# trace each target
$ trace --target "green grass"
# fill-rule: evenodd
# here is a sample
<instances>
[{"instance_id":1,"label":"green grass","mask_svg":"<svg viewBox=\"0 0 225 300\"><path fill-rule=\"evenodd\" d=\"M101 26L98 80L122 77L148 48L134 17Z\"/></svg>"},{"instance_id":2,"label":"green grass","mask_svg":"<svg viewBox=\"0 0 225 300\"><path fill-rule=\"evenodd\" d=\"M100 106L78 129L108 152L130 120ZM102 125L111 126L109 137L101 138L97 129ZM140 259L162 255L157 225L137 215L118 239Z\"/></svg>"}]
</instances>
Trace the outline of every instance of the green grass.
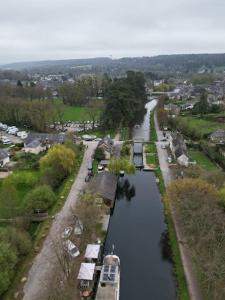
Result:
<instances>
[{"instance_id":1,"label":"green grass","mask_svg":"<svg viewBox=\"0 0 225 300\"><path fill-rule=\"evenodd\" d=\"M88 112L88 108L86 107L76 107L72 106L64 105L64 113L63 117L64 121L90 121L90 117ZM100 116L101 111L99 109L99 118Z\"/></svg>"},{"instance_id":2,"label":"green grass","mask_svg":"<svg viewBox=\"0 0 225 300\"><path fill-rule=\"evenodd\" d=\"M129 128L127 127L125 127L121 129L120 132L120 140L124 141L129 140L130 136L129 138Z\"/></svg>"},{"instance_id":3,"label":"green grass","mask_svg":"<svg viewBox=\"0 0 225 300\"><path fill-rule=\"evenodd\" d=\"M188 152L192 160L197 162L197 166L198 165L204 169L208 171L213 171L217 169L216 165L202 152L197 150L192 150L191 148Z\"/></svg>"},{"instance_id":4,"label":"green grass","mask_svg":"<svg viewBox=\"0 0 225 300\"><path fill-rule=\"evenodd\" d=\"M197 117L191 116L187 116L185 117L178 117L177 120L177 125L178 129L186 135L191 137L194 138L200 139L205 137L218 129L225 129L225 124L213 121L209 121L205 119L195 116Z\"/></svg>"},{"instance_id":5,"label":"green grass","mask_svg":"<svg viewBox=\"0 0 225 300\"><path fill-rule=\"evenodd\" d=\"M157 140L157 136L154 123L154 112L151 112L150 115L150 138L151 142L156 142Z\"/></svg>"}]
</instances>

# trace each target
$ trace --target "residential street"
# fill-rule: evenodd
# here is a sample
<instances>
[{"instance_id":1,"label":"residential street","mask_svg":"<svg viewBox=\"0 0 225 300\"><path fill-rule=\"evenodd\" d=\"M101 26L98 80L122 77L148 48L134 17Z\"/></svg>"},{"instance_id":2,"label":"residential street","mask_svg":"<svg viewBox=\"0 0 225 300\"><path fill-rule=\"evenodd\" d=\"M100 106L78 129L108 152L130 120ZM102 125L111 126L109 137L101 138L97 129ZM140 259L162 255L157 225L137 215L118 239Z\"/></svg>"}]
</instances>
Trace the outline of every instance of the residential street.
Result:
<instances>
[{"instance_id":1,"label":"residential street","mask_svg":"<svg viewBox=\"0 0 225 300\"><path fill-rule=\"evenodd\" d=\"M198 300L202 299L195 272L193 268L193 264L192 262L190 253L186 242L183 238L176 220L172 207L171 206L171 210L175 227L179 247L185 275L191 300ZM159 128L158 121L155 112L154 117L155 127L157 135L158 140L157 145L157 149L159 160L160 166L164 180L166 186L168 186L172 180L172 174L167 161L168 156L166 149L162 149L161 146L164 142L159 141L164 138L162 132Z\"/></svg>"},{"instance_id":2,"label":"residential street","mask_svg":"<svg viewBox=\"0 0 225 300\"><path fill-rule=\"evenodd\" d=\"M27 281L24 287L24 300L47 300L51 286L51 278L54 277L54 273L58 265L58 261L54 249L53 240L59 239L63 230L69 224L67 223L71 216L71 207L75 206L80 192L85 186L85 177L87 174L87 165L98 143L93 141L94 142L87 142L88 147L85 152L82 164L78 173L75 181L73 184L70 192L64 206L60 212L59 212L54 220L40 252L34 260L31 268L28 275Z\"/></svg>"},{"instance_id":3,"label":"residential street","mask_svg":"<svg viewBox=\"0 0 225 300\"><path fill-rule=\"evenodd\" d=\"M164 182L166 186L171 182L172 178L171 169L170 171L169 165L167 160L168 158L167 150L161 148L162 145L167 144L169 143L169 139L167 142L164 142L160 141L164 138L163 133L159 128L158 122L156 116L156 114L154 114L154 119L156 132L157 134L158 142L156 142L158 155L160 166L164 180Z\"/></svg>"}]
</instances>

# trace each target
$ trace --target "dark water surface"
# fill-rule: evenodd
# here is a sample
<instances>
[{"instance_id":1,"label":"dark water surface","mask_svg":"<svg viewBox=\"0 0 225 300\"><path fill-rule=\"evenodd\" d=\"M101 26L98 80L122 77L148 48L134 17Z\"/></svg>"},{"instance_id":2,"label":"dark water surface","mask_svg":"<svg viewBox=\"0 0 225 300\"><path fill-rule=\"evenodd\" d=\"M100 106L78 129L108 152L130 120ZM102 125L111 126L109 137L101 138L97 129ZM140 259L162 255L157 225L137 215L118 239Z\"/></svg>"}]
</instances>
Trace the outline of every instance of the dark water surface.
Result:
<instances>
[{"instance_id":1,"label":"dark water surface","mask_svg":"<svg viewBox=\"0 0 225 300\"><path fill-rule=\"evenodd\" d=\"M163 209L158 190L155 181L155 177L153 173L141 171L137 171L135 175L131 175L124 178L119 189L114 211L110 221L109 230L106 244L105 253L110 252L113 243L115 246L115 253L121 258L121 280L120 299L125 300L154 299L152 300L176 299L176 288L173 273L173 267L169 259L167 251L166 226L164 220Z\"/></svg>"},{"instance_id":2,"label":"dark water surface","mask_svg":"<svg viewBox=\"0 0 225 300\"><path fill-rule=\"evenodd\" d=\"M114 243L115 247L115 253L120 257L121 263L121 277L120 300L169 300L176 299L176 285L173 274L173 266L169 258L167 239L167 227L164 220L163 206L161 200L154 173L141 171L137 170L135 175L130 175L126 176L120 180L114 211L111 217L109 227L105 250L106 254L110 252ZM142 137L147 141L149 133L149 112L152 104L150 103L145 106L148 110L143 123L139 129L134 132L134 137Z\"/></svg>"}]
</instances>

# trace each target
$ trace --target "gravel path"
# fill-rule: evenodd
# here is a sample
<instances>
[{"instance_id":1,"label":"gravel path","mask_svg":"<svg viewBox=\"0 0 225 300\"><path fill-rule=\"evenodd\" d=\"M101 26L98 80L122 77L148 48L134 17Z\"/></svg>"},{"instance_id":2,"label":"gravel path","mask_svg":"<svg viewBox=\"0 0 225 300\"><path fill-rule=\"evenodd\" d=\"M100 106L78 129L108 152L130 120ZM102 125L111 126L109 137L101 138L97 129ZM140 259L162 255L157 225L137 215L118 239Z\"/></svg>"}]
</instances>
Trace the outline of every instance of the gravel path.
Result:
<instances>
[{"instance_id":1,"label":"gravel path","mask_svg":"<svg viewBox=\"0 0 225 300\"><path fill-rule=\"evenodd\" d=\"M79 194L85 186L85 177L87 174L87 165L97 145L97 142L87 142L88 148L86 149L82 163L76 179L73 184L70 192L64 206L53 222L48 235L46 238L40 253L36 256L34 260L31 268L28 275L27 281L24 287L24 300L48 300L49 289L51 285L51 278L54 277L54 272L58 262L56 256L53 243L52 244L53 238L59 238L63 229L67 226L67 223L71 216L71 207L74 207L78 199Z\"/></svg>"},{"instance_id":2,"label":"gravel path","mask_svg":"<svg viewBox=\"0 0 225 300\"><path fill-rule=\"evenodd\" d=\"M191 300L201 300L202 298L200 290L194 269L193 270L193 265L189 249L186 242L183 238L176 220L172 207L171 206L171 210L174 223L180 252L183 266L188 288L189 294ZM157 145L157 149L159 160L160 166L165 184L167 187L173 179L167 160L168 155L166 149L162 149L161 146L164 142L159 142L163 137L162 131L160 131L157 118L155 112L154 119L157 136L158 140Z\"/></svg>"}]
</instances>

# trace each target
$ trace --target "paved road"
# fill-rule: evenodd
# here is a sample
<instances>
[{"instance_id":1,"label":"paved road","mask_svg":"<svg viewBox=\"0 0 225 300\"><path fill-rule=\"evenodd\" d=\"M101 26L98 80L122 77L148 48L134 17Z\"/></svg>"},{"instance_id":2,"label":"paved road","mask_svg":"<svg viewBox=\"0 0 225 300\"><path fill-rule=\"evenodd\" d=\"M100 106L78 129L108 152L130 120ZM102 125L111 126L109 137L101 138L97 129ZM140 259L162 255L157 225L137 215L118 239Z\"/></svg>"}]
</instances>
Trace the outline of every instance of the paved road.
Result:
<instances>
[{"instance_id":1,"label":"paved road","mask_svg":"<svg viewBox=\"0 0 225 300\"><path fill-rule=\"evenodd\" d=\"M182 235L175 217L173 210L171 205L171 211L175 227L177 238L181 256L183 266L188 288L189 294L191 300L201 300L202 298L195 272L193 268L193 264L189 250L187 244ZM157 145L157 149L159 160L160 166L164 180L166 186L168 186L173 179L172 174L167 161L168 155L166 149L162 149L161 147L164 142L159 141L164 138L162 132L159 128L158 121L155 112L154 116L155 126L158 140Z\"/></svg>"},{"instance_id":2,"label":"paved road","mask_svg":"<svg viewBox=\"0 0 225 300\"><path fill-rule=\"evenodd\" d=\"M165 185L168 186L169 183L171 182L172 178L171 170L170 170L167 159L168 159L168 154L166 149L162 149L161 146L169 143L169 139L167 142L162 142L160 141L166 137L163 136L163 132L159 129L158 121L156 117L156 114L154 114L155 127L157 135L158 141L159 142L156 142L157 149L159 160L160 166L162 173ZM168 132L167 135L168 137Z\"/></svg>"},{"instance_id":3,"label":"paved road","mask_svg":"<svg viewBox=\"0 0 225 300\"><path fill-rule=\"evenodd\" d=\"M57 216L52 225L48 235L46 238L40 253L36 257L33 262L32 266L29 272L27 281L24 287L24 300L48 300L49 288L51 285L51 279L54 275L54 271L57 266L58 262L55 253L52 242L53 238L60 237L63 227L64 228L69 224L67 223L71 216L71 207L74 207L78 199L79 194L81 190L85 187L85 177L87 174L87 165L97 145L97 142L88 142L88 149L86 149L82 163L78 174L69 194L64 206L60 212Z\"/></svg>"}]
</instances>

